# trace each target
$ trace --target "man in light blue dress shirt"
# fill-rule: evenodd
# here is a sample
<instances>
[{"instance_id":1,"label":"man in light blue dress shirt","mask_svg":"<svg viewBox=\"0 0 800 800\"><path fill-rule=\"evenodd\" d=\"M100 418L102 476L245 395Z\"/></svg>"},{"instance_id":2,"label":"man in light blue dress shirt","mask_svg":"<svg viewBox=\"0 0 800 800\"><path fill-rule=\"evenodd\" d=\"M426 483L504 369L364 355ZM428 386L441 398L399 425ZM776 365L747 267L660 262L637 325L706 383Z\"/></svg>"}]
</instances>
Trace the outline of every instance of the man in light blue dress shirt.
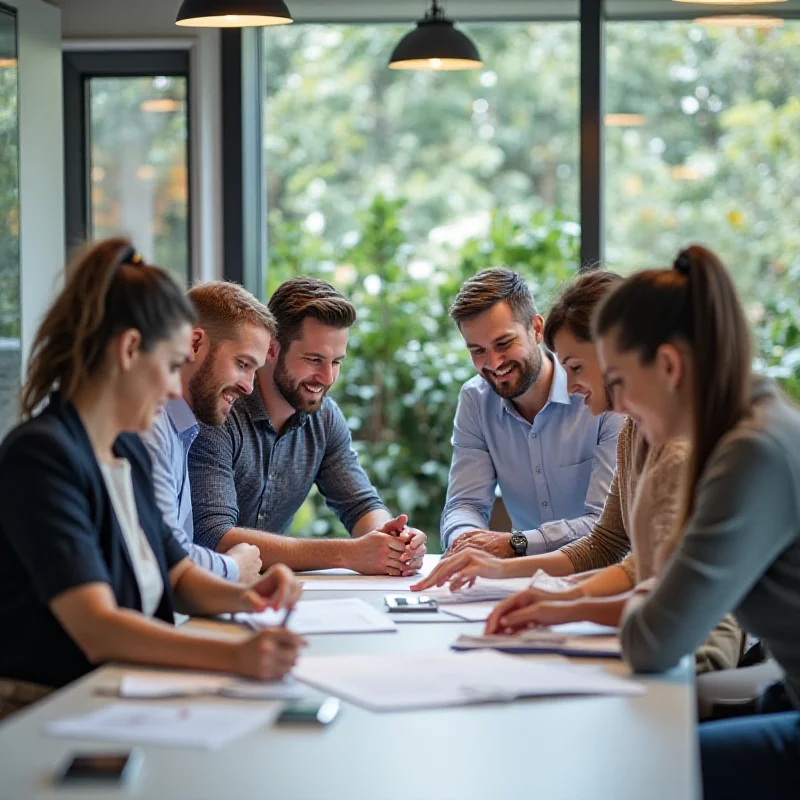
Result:
<instances>
[{"instance_id":1,"label":"man in light blue dress shirt","mask_svg":"<svg viewBox=\"0 0 800 800\"><path fill-rule=\"evenodd\" d=\"M216 426L223 425L236 399L252 393L255 371L264 364L271 339L276 330L274 318L267 308L241 286L225 282L208 282L194 287L188 294L198 314L198 322L192 333L193 360L181 366L183 397L169 402L156 419L150 431L142 437L152 460L156 499L167 523L194 563L230 580L248 582L257 578L262 565L258 548L246 543L238 544L221 554L194 542L192 498L188 466L189 451L199 432L199 421Z\"/></svg>"},{"instance_id":2,"label":"man in light blue dress shirt","mask_svg":"<svg viewBox=\"0 0 800 800\"><path fill-rule=\"evenodd\" d=\"M616 464L616 442L622 419L612 412L593 417L581 396L568 394L566 371L542 345L543 318L537 314L531 292L518 274L503 267L480 271L463 286L450 311L465 340L478 375L465 384L460 394L453 431L454 453L450 472L447 499L441 522L442 547L452 553L471 546L502 558L547 553L590 533L604 505ZM487 531L498 485L514 529L509 532Z\"/></svg>"}]
</instances>

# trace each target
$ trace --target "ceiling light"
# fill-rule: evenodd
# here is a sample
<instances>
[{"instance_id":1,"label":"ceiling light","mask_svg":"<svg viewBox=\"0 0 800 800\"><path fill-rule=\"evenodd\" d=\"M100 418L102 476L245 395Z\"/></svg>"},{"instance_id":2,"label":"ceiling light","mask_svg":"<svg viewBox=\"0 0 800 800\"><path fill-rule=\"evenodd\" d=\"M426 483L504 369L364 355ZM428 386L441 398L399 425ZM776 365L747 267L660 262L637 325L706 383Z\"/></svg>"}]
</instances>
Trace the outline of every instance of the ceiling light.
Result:
<instances>
[{"instance_id":1,"label":"ceiling light","mask_svg":"<svg viewBox=\"0 0 800 800\"><path fill-rule=\"evenodd\" d=\"M393 69L408 70L452 71L478 68L483 66L478 50L472 40L454 27L454 22L445 17L442 5L436 0L432 0L430 11L418 22L416 29L407 34L397 45L390 59L389 67Z\"/></svg>"},{"instance_id":2,"label":"ceiling light","mask_svg":"<svg viewBox=\"0 0 800 800\"><path fill-rule=\"evenodd\" d=\"M610 113L605 115L605 125L609 127L640 127L646 124L647 120L643 115L628 113Z\"/></svg>"},{"instance_id":3,"label":"ceiling light","mask_svg":"<svg viewBox=\"0 0 800 800\"><path fill-rule=\"evenodd\" d=\"M715 16L697 18L693 20L694 24L710 26L736 28L758 28L767 29L780 27L783 23L783 19L777 17L773 17L753 15L721 15Z\"/></svg>"},{"instance_id":4,"label":"ceiling light","mask_svg":"<svg viewBox=\"0 0 800 800\"><path fill-rule=\"evenodd\" d=\"M254 27L287 24L294 22L284 0L183 0L177 15L176 25L191 27L232 28Z\"/></svg>"},{"instance_id":5,"label":"ceiling light","mask_svg":"<svg viewBox=\"0 0 800 800\"><path fill-rule=\"evenodd\" d=\"M180 105L179 101L169 98L157 98L155 99L147 100L141 103L140 107L142 111L152 113L166 113L178 111Z\"/></svg>"}]
</instances>

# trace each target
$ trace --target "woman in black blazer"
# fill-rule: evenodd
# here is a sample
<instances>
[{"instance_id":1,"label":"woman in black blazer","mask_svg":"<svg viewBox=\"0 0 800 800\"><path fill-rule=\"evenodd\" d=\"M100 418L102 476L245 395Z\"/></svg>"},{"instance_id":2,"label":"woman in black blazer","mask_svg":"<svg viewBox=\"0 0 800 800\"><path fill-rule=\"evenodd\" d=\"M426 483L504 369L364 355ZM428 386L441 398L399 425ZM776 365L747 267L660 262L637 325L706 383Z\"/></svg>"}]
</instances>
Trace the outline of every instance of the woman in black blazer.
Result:
<instances>
[{"instance_id":1,"label":"woman in black blazer","mask_svg":"<svg viewBox=\"0 0 800 800\"><path fill-rule=\"evenodd\" d=\"M0 651L0 677L50 687L62 686L107 660L230 672L261 679L279 678L293 666L300 640L286 630L267 630L235 643L192 635L174 627L173 611L205 615L294 605L301 589L289 569L277 564L252 586L232 584L192 564L165 524L155 500L149 458L136 433L148 429L166 401L181 395L180 369L190 356L190 333L195 313L179 288L162 269L144 264L125 239L112 239L93 246L69 269L65 287L46 315L34 343L22 396L23 423L10 433L0 449L0 627L5 641Z\"/></svg>"}]
</instances>

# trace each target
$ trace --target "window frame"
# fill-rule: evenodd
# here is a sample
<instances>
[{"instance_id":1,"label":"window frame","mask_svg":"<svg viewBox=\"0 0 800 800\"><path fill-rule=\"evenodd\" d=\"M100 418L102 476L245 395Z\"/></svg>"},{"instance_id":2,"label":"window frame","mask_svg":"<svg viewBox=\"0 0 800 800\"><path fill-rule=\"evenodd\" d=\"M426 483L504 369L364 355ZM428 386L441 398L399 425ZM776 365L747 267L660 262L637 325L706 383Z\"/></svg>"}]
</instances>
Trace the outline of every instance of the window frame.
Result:
<instances>
[{"instance_id":1,"label":"window frame","mask_svg":"<svg viewBox=\"0 0 800 800\"><path fill-rule=\"evenodd\" d=\"M193 248L194 221L193 194L194 166L192 113L193 91L191 76L191 55L189 49L143 49L105 50L85 49L65 50L63 54L65 231L67 252L86 241L90 234L91 202L91 160L89 83L93 78L124 77L177 77L186 79L187 161L187 271L185 279L190 286L196 273Z\"/></svg>"}]
</instances>

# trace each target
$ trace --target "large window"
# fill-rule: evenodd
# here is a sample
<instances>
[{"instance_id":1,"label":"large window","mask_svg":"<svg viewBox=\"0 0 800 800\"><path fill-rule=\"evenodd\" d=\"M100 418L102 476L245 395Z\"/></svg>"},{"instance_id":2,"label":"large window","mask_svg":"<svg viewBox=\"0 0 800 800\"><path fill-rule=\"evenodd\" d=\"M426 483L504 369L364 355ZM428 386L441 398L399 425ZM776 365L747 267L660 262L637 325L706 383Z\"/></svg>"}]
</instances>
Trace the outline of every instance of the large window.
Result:
<instances>
[{"instance_id":1,"label":"large window","mask_svg":"<svg viewBox=\"0 0 800 800\"><path fill-rule=\"evenodd\" d=\"M711 27L682 22L612 23L607 26L607 68L609 125L607 129L606 198L606 259L608 266L625 273L646 267L668 265L680 247L692 242L704 243L718 251L734 274L759 339L761 357L792 391L800 390L800 327L800 304L797 287L800 272L800 21L787 21L780 27L768 30Z\"/></svg>"},{"instance_id":2,"label":"large window","mask_svg":"<svg viewBox=\"0 0 800 800\"><path fill-rule=\"evenodd\" d=\"M16 25L16 16L0 8L0 439L13 426L17 417L21 367L20 332L21 319L20 298L19 171L19 136Z\"/></svg>"},{"instance_id":3,"label":"large window","mask_svg":"<svg viewBox=\"0 0 800 800\"><path fill-rule=\"evenodd\" d=\"M86 240L121 235L129 237L147 260L167 268L181 283L187 284L191 276L189 178L189 51L69 51L64 55L66 207L68 245L72 247Z\"/></svg>"},{"instance_id":4,"label":"large window","mask_svg":"<svg viewBox=\"0 0 800 800\"><path fill-rule=\"evenodd\" d=\"M264 175L268 212L268 292L292 274L314 274L332 282L355 301L360 317L351 335L347 361L333 395L345 412L363 463L387 504L411 513L415 524L436 535L447 481L453 416L459 388L473 373L463 344L445 312L462 280L480 267L506 263L523 271L535 286L539 304L545 308L554 287L577 267L579 239L578 225L579 30L577 23L464 25L481 49L487 68L471 73L396 73L386 68L390 52L408 26L298 25L264 31ZM331 518L317 497L297 516L295 529L321 534L330 531Z\"/></svg>"},{"instance_id":5,"label":"large window","mask_svg":"<svg viewBox=\"0 0 800 800\"><path fill-rule=\"evenodd\" d=\"M184 283L189 275L188 192L188 155L187 78L171 76L142 77L94 77L89 80L90 203L90 237L99 239L122 233L130 237L145 256L154 263L167 267Z\"/></svg>"}]
</instances>

